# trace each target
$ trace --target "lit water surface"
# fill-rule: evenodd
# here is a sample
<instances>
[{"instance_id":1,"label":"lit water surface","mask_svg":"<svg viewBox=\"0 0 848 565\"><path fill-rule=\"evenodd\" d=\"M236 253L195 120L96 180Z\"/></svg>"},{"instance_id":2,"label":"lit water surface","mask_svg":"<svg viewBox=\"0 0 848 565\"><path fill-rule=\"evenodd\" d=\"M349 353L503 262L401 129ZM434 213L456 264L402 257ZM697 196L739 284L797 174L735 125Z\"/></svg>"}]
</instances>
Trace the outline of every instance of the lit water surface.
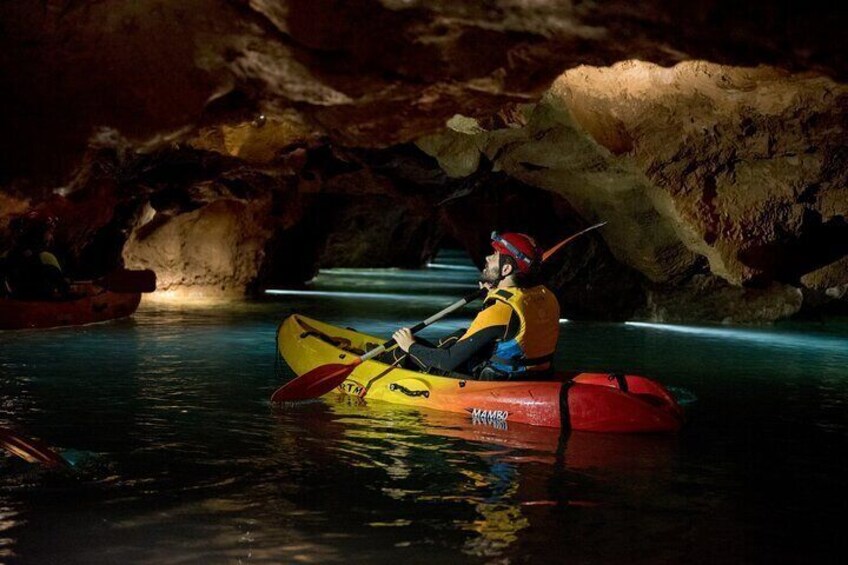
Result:
<instances>
[{"instance_id":1,"label":"lit water surface","mask_svg":"<svg viewBox=\"0 0 848 565\"><path fill-rule=\"evenodd\" d=\"M653 376L691 401L689 427L674 436L623 436L557 432L513 425L506 431L473 425L461 416L374 404L362 407L339 397L277 412L266 400L279 383L273 372L275 323L289 310L387 337L398 324L413 324L472 289L475 273L462 259L448 255L424 271L331 270L319 276L307 292L224 308L143 307L132 320L74 329L0 334L0 421L48 441L79 463L73 473L49 473L0 455L0 561L75 563L298 562L568 562L591 563L840 562L845 556L846 473L848 469L848 324L845 320L744 329L611 324L563 323L557 366L574 369L625 371ZM458 328L473 315L471 309L429 331L431 337Z\"/></svg>"}]
</instances>

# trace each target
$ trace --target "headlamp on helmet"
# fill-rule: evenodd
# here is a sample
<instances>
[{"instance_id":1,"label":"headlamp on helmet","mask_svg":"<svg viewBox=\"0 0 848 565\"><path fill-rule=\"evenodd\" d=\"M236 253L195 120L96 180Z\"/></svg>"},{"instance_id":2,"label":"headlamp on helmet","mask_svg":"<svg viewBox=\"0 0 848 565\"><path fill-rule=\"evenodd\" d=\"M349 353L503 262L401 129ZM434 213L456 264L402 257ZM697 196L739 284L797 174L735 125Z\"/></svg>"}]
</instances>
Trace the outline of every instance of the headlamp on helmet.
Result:
<instances>
[{"instance_id":1,"label":"headlamp on helmet","mask_svg":"<svg viewBox=\"0 0 848 565\"><path fill-rule=\"evenodd\" d=\"M519 271L523 273L528 273L538 264L540 253L534 240L525 234L512 232L500 234L497 232L492 232L491 237L491 244L495 251L503 255L511 256L514 259Z\"/></svg>"}]
</instances>

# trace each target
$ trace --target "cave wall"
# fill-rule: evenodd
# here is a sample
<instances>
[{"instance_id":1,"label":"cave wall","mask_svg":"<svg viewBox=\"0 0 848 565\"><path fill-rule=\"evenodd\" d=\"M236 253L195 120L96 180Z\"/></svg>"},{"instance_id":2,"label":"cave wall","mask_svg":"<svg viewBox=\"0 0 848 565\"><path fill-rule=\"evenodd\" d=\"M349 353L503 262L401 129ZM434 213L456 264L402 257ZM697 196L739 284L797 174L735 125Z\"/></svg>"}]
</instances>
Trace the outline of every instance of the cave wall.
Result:
<instances>
[{"instance_id":1,"label":"cave wall","mask_svg":"<svg viewBox=\"0 0 848 565\"><path fill-rule=\"evenodd\" d=\"M242 296L246 286L252 282L264 258L264 246L271 232L266 220L267 203L261 201L241 202L234 200L219 199L199 209L173 217L157 214L135 231L124 247L123 256L126 266L135 269L153 269L157 274L157 292L172 294L178 292L204 298Z\"/></svg>"},{"instance_id":2,"label":"cave wall","mask_svg":"<svg viewBox=\"0 0 848 565\"><path fill-rule=\"evenodd\" d=\"M792 315L805 305L832 312L844 303L848 281L846 216L846 115L844 14L814 3L800 9L767 3L699 2L492 2L192 0L176 3L154 0L125 3L20 0L0 4L0 77L12 87L0 90L0 120L7 135L0 137L0 248L14 243L10 220L31 213L62 216L57 241L70 274L89 277L123 264L156 267L162 287L231 296L277 284L300 285L321 266L413 266L423 263L447 238L463 245L478 263L485 253L490 229L529 230L545 244L598 220L610 223L568 252L551 280L574 317L675 319L764 320Z\"/></svg>"},{"instance_id":3,"label":"cave wall","mask_svg":"<svg viewBox=\"0 0 848 565\"><path fill-rule=\"evenodd\" d=\"M804 281L834 295L848 279L842 259L848 252L848 171L844 142L848 104L847 88L819 76L793 75L771 68L730 68L704 63L682 63L670 68L632 61L605 68L578 67L561 75L539 104L519 107L508 124L488 124L457 116L447 132L419 139L418 146L439 160L442 169L459 178L476 169L481 155L493 161L494 167L525 183L562 195L585 219L610 221L602 235L617 259L650 279L652 296L661 297L664 287L685 286L693 297L711 293L716 304L730 303L741 309L754 293L779 296L762 290L772 284L806 286ZM708 274L735 287L752 287L748 293L727 294L720 283L687 284L695 274ZM777 318L797 312L802 303L792 298L792 307L774 309ZM686 317L684 300L669 319ZM656 318L675 309L666 305L649 315ZM706 307L689 312L695 318L703 317ZM716 312L717 320L733 318ZM752 312L751 319L769 318ZM811 274L825 268L820 278Z\"/></svg>"},{"instance_id":4,"label":"cave wall","mask_svg":"<svg viewBox=\"0 0 848 565\"><path fill-rule=\"evenodd\" d=\"M686 247L708 259L713 273L736 285L758 279L798 283L800 276L829 263L848 252L848 189L848 157L843 138L848 125L848 89L821 76L793 75L771 68L730 68L704 63L682 63L670 69L630 61L607 69L579 68L568 72L555 82L551 93L563 100L582 129L600 146L634 164L661 193L653 197L657 206L677 225L686 225L696 237L685 239ZM816 233L833 230L832 237L817 238Z\"/></svg>"}]
</instances>

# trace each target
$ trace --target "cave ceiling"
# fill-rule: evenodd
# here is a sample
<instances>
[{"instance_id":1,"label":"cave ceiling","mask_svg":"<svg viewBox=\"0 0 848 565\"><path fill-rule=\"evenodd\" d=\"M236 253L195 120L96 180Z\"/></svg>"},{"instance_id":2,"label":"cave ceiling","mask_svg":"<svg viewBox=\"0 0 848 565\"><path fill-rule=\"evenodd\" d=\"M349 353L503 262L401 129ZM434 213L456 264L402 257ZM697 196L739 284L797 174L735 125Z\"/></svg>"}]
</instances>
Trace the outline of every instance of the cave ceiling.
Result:
<instances>
[{"instance_id":1,"label":"cave ceiling","mask_svg":"<svg viewBox=\"0 0 848 565\"><path fill-rule=\"evenodd\" d=\"M210 0L114 2L69 0L27 1L4 2L0 8L0 71L4 81L2 112L5 132L0 166L6 180L25 175L66 174L75 167L96 129L110 128L142 147L189 136L199 128L246 124L260 114L289 123L291 138L314 133L346 146L383 147L407 142L441 129L453 114L485 118L511 103L537 100L559 74L578 65L606 66L632 58L668 66L694 59L739 66L772 65L788 71L814 72L839 81L846 77L845 44L839 40L846 20L834 9L818 9L815 2L789 8L770 2L676 2L446 1Z\"/></svg>"}]
</instances>

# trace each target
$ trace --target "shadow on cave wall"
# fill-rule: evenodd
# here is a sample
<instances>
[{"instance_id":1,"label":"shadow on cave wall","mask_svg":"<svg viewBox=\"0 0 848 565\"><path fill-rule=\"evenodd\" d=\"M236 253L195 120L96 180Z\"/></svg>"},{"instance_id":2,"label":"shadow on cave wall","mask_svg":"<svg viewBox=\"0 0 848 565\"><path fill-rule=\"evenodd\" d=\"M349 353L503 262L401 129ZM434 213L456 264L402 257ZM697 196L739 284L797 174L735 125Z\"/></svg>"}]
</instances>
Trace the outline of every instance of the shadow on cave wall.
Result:
<instances>
[{"instance_id":1,"label":"shadow on cave wall","mask_svg":"<svg viewBox=\"0 0 848 565\"><path fill-rule=\"evenodd\" d=\"M760 275L751 282L752 286L767 284L771 279L798 286L802 276L832 263L848 255L848 224L843 217L836 217L827 222L822 222L821 216L811 211L806 211L804 227L799 235L785 234L770 244L747 248L739 253L739 258L743 263L760 271Z\"/></svg>"},{"instance_id":2,"label":"shadow on cave wall","mask_svg":"<svg viewBox=\"0 0 848 565\"><path fill-rule=\"evenodd\" d=\"M382 150L358 150L324 147L313 153L300 173L302 216L294 225L278 229L266 244L264 261L248 293L257 294L262 288L301 287L323 267L421 267L444 247L463 248L479 268L491 250L489 242L491 231L518 231L532 235L546 249L588 225L561 196L524 184L501 172L493 171L491 162L483 159L477 172L462 178L449 178L435 160L410 143ZM616 261L598 234L588 234L562 250L551 261L543 276L557 290L565 316L572 318L627 319L645 302L644 276ZM315 192L303 193L309 183L317 185Z\"/></svg>"}]
</instances>

